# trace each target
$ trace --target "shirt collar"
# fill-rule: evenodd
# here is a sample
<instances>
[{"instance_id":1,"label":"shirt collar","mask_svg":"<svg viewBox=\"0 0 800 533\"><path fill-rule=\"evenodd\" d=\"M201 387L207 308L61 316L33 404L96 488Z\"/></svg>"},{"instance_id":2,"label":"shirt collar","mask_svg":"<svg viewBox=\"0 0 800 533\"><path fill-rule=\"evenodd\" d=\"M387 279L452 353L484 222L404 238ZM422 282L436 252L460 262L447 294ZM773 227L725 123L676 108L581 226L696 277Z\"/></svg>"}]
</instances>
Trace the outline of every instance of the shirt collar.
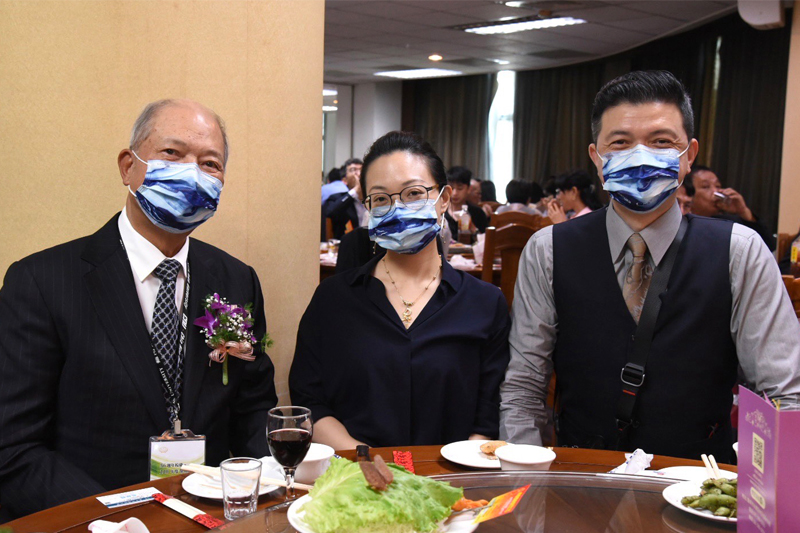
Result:
<instances>
[{"instance_id":1,"label":"shirt collar","mask_svg":"<svg viewBox=\"0 0 800 533\"><path fill-rule=\"evenodd\" d=\"M679 229L682 216L678 205L676 201L671 208L656 220L639 232L644 240L656 266L660 263L674 239ZM606 223L611 254L614 261L618 262L624 251L628 239L634 232L620 216L614 210L613 201L607 210Z\"/></svg>"},{"instance_id":2,"label":"shirt collar","mask_svg":"<svg viewBox=\"0 0 800 533\"><path fill-rule=\"evenodd\" d=\"M378 262L386 255L382 254L373 258L368 263L354 270L349 273L350 277L348 281L349 285L353 286L360 283L363 284L366 278L372 274ZM462 283L461 274L455 269L444 258L442 268L442 281L449 285L455 292L459 289Z\"/></svg>"},{"instance_id":3,"label":"shirt collar","mask_svg":"<svg viewBox=\"0 0 800 533\"><path fill-rule=\"evenodd\" d=\"M136 231L130 222L124 207L118 221L119 232L134 274L140 283L144 281L166 257L157 247ZM184 273L186 272L186 266L188 257L189 239L187 238L183 246L173 258L179 262Z\"/></svg>"}]
</instances>

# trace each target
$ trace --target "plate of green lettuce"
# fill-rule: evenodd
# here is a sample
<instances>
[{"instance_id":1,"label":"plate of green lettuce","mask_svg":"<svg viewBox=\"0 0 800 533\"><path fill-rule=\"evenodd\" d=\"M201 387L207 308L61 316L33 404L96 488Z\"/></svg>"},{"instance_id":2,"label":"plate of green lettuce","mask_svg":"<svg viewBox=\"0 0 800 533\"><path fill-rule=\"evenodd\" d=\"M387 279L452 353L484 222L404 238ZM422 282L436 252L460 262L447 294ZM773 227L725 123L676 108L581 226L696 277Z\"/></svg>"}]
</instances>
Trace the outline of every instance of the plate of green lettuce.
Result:
<instances>
[{"instance_id":1,"label":"plate of green lettuce","mask_svg":"<svg viewBox=\"0 0 800 533\"><path fill-rule=\"evenodd\" d=\"M299 533L428 533L432 532L465 533L474 531L478 525L472 523L473 516L468 513L449 520L452 505L463 497L463 488L453 487L448 483L412 474L400 466L389 463L394 479L385 491L374 490L366 481L358 463L334 456L327 471L317 479L311 492L292 504L286 513L290 523Z\"/></svg>"}]
</instances>

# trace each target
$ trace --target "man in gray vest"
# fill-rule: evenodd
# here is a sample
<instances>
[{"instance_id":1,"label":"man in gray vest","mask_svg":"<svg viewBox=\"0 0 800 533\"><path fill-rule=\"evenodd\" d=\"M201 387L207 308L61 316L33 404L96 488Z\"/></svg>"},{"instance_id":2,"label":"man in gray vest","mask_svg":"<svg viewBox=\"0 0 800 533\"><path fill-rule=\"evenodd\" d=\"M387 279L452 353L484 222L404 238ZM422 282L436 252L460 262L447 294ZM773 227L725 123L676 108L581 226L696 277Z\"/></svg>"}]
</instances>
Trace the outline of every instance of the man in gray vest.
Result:
<instances>
[{"instance_id":1,"label":"man in gray vest","mask_svg":"<svg viewBox=\"0 0 800 533\"><path fill-rule=\"evenodd\" d=\"M523 251L513 306L513 324L510 336L511 360L501 392L501 438L516 443L540 444L547 417L545 402L549 380L555 369L559 410L556 421L558 445L629 450L640 446L649 453L696 458L702 453L713 453L722 461L731 460L731 392L740 364L747 380L767 395L795 405L800 394L800 330L773 257L755 231L732 222L693 216L683 217L674 197L698 152L690 100L681 83L666 71L630 72L606 84L596 96L592 113L593 141L588 151L612 200L607 208L536 233Z\"/></svg>"}]
</instances>

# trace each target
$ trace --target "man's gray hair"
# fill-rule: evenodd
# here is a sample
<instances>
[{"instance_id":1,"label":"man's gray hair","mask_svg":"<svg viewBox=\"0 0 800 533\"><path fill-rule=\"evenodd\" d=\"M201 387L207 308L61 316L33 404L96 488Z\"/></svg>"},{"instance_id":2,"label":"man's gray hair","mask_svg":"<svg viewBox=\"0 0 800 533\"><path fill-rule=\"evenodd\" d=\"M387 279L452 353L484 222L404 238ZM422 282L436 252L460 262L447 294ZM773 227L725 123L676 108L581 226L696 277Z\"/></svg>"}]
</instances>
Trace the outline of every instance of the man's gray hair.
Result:
<instances>
[{"instance_id":1,"label":"man's gray hair","mask_svg":"<svg viewBox=\"0 0 800 533\"><path fill-rule=\"evenodd\" d=\"M173 105L181 105L182 101L174 99L163 99L147 104L135 122L132 130L130 142L130 149L137 150L145 139L152 133L154 120L160 110ZM227 164L229 149L228 140L224 123L222 119L213 110L209 110L213 115L219 126L224 142L223 165Z\"/></svg>"}]
</instances>

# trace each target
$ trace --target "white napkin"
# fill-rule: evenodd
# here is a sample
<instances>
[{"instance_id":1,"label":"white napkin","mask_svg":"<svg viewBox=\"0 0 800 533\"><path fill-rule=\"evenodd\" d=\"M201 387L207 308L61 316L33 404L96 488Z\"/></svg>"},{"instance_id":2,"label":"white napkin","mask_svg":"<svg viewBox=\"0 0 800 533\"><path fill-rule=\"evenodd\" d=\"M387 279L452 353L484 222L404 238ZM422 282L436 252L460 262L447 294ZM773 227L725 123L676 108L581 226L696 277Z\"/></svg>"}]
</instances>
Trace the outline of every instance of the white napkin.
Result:
<instances>
[{"instance_id":1,"label":"white napkin","mask_svg":"<svg viewBox=\"0 0 800 533\"><path fill-rule=\"evenodd\" d=\"M477 236L477 241L472 247L473 252L476 264L482 264L483 260L485 239L485 234L479 233Z\"/></svg>"},{"instance_id":2,"label":"white napkin","mask_svg":"<svg viewBox=\"0 0 800 533\"><path fill-rule=\"evenodd\" d=\"M476 268L476 262L473 260L464 258L462 255L454 255L449 261L450 265L454 268L462 270L471 270Z\"/></svg>"},{"instance_id":3,"label":"white napkin","mask_svg":"<svg viewBox=\"0 0 800 533\"><path fill-rule=\"evenodd\" d=\"M98 520L90 523L88 526L89 531L96 533L150 533L146 526L137 518L130 518L120 523Z\"/></svg>"},{"instance_id":4,"label":"white napkin","mask_svg":"<svg viewBox=\"0 0 800 533\"><path fill-rule=\"evenodd\" d=\"M641 449L637 449L632 453L626 453L626 462L611 470L609 473L622 474L636 474L648 468L650 465L653 458L653 454L647 454Z\"/></svg>"}]
</instances>

